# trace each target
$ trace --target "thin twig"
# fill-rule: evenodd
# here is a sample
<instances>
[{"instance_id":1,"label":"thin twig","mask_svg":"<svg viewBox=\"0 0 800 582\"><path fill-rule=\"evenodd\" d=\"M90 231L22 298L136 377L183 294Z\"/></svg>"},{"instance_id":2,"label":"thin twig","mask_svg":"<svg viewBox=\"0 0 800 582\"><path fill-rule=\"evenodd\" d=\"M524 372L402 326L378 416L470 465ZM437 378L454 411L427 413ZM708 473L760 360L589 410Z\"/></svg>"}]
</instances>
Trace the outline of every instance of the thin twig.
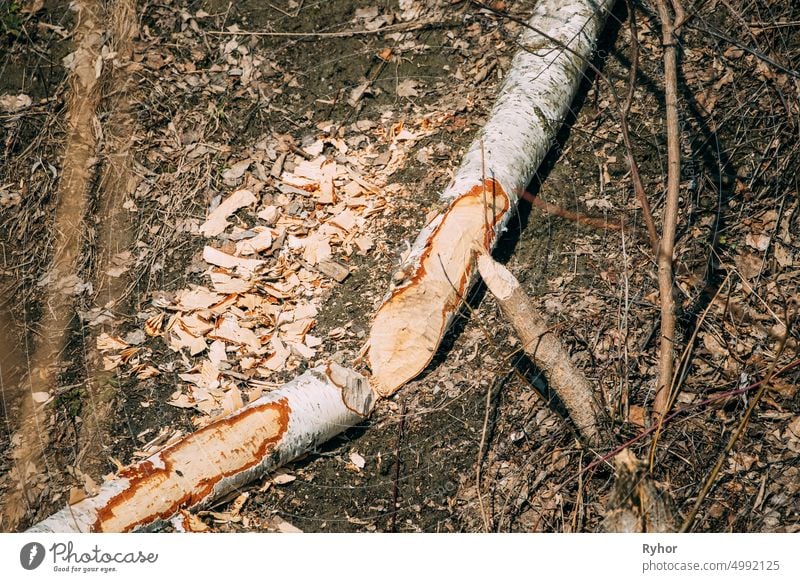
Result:
<instances>
[{"instance_id":1,"label":"thin twig","mask_svg":"<svg viewBox=\"0 0 800 582\"><path fill-rule=\"evenodd\" d=\"M400 420L397 437L395 444L395 469L393 479L393 497L391 518L390 531L396 532L396 521L398 510L399 491L400 469L401 462L400 459L400 447L404 437L406 414L406 407L404 399L401 403Z\"/></svg>"},{"instance_id":2,"label":"thin twig","mask_svg":"<svg viewBox=\"0 0 800 582\"><path fill-rule=\"evenodd\" d=\"M727 36L713 29L697 24L687 24L688 27L711 35L723 41L733 45L751 54L760 60L770 65L779 71L796 78L800 79L800 71L786 67L777 62L765 54L737 40Z\"/></svg>"},{"instance_id":3,"label":"thin twig","mask_svg":"<svg viewBox=\"0 0 800 582\"><path fill-rule=\"evenodd\" d=\"M521 197L535 207L540 209L548 214L566 219L575 222L600 229L605 229L618 231L622 229L622 226L602 218L591 217L584 214L570 211L548 202L537 196L527 191L523 191Z\"/></svg>"},{"instance_id":4,"label":"thin twig","mask_svg":"<svg viewBox=\"0 0 800 582\"><path fill-rule=\"evenodd\" d=\"M493 385L489 383L486 394L485 411L476 465L476 485L477 495L485 532L488 533L491 531L491 524L484 505L481 488L482 470L482 459L485 445L491 406L491 400L493 389Z\"/></svg>"},{"instance_id":5,"label":"thin twig","mask_svg":"<svg viewBox=\"0 0 800 582\"><path fill-rule=\"evenodd\" d=\"M682 380L685 376L689 361L689 355L694 345L698 334L714 302L725 287L731 275L730 271L725 279L719 287L716 293L706 307L701 315L698 319L692 334L683 351L677 373L675 373L668 393L668 409L672 407L679 391ZM656 450L663 426L663 417L660 417L657 425L657 429L651 447L649 462L650 472L652 473L654 467Z\"/></svg>"},{"instance_id":6,"label":"thin twig","mask_svg":"<svg viewBox=\"0 0 800 582\"><path fill-rule=\"evenodd\" d=\"M662 37L664 48L663 59L664 63L667 145L667 189L662 228L661 242L658 254L658 276L661 311L659 365L653 412L657 419L662 417L668 412L669 400L669 388L672 383L674 368L675 330L676 319L675 314L673 259L678 213L681 169L680 137L678 106L677 49L678 35L674 28L674 21L665 0L657 0L657 6L662 25ZM679 0L672 0L676 19L683 15Z\"/></svg>"},{"instance_id":7,"label":"thin twig","mask_svg":"<svg viewBox=\"0 0 800 582\"><path fill-rule=\"evenodd\" d=\"M633 148L629 130L628 119L635 91L638 72L639 49L638 38L638 29L635 14L635 7L630 0L626 0L629 16L629 26L631 38L631 64L629 69L628 92L620 116L620 127L626 150L634 191L641 208L651 247L655 256L657 256L659 239L650 207L639 170L638 164L633 154Z\"/></svg>"}]
</instances>

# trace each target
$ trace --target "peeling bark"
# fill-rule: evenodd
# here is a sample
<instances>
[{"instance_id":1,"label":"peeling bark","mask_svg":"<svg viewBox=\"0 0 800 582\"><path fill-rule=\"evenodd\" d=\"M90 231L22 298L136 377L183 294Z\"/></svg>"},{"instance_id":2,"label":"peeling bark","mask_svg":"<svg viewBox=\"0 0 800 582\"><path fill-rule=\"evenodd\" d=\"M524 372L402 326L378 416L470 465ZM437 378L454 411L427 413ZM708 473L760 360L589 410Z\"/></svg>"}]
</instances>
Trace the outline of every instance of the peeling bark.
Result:
<instances>
[{"instance_id":1,"label":"peeling bark","mask_svg":"<svg viewBox=\"0 0 800 582\"><path fill-rule=\"evenodd\" d=\"M553 139L577 91L585 66L612 2L605 0L544 0L538 3L528 25L545 33L550 39L528 28L519 40L524 49L515 56L488 121L472 145L450 185L440 197L448 207L421 230L404 265L395 278L395 286L387 296L372 325L369 341L369 356L373 387L382 396L390 395L421 372L430 362L474 277L472 263L475 244L489 251L506 227L529 181L553 144Z\"/></svg>"},{"instance_id":2,"label":"peeling bark","mask_svg":"<svg viewBox=\"0 0 800 582\"><path fill-rule=\"evenodd\" d=\"M28 530L32 532L126 532L153 528L171 519L182 509L200 507L287 462L298 457L365 419L372 411L374 395L366 380L355 371L332 364L312 369L278 389L260 398L244 408L201 429L142 461L128 467L103 484L98 495L83 500L56 513Z\"/></svg>"}]
</instances>

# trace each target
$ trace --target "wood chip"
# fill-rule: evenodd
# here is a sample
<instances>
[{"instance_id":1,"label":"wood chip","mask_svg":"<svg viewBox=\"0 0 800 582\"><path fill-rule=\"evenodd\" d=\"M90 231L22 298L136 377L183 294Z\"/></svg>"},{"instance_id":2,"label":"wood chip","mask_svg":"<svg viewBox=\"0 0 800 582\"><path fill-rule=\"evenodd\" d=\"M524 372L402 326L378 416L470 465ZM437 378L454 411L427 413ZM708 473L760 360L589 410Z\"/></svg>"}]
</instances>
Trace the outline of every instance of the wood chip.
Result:
<instances>
[{"instance_id":1,"label":"wood chip","mask_svg":"<svg viewBox=\"0 0 800 582\"><path fill-rule=\"evenodd\" d=\"M208 215L207 219L199 228L200 232L207 237L212 237L221 234L229 224L226 219L232 214L241 208L256 203L256 196L250 190L237 190L232 194Z\"/></svg>"},{"instance_id":2,"label":"wood chip","mask_svg":"<svg viewBox=\"0 0 800 582\"><path fill-rule=\"evenodd\" d=\"M203 259L210 264L229 269L236 269L246 274L250 274L264 264L264 260L249 259L245 259L228 254L209 246L205 246L203 253Z\"/></svg>"},{"instance_id":3,"label":"wood chip","mask_svg":"<svg viewBox=\"0 0 800 582\"><path fill-rule=\"evenodd\" d=\"M281 210L276 206L270 205L258 212L257 217L265 222L267 226L273 227L277 222L281 215Z\"/></svg>"},{"instance_id":4,"label":"wood chip","mask_svg":"<svg viewBox=\"0 0 800 582\"><path fill-rule=\"evenodd\" d=\"M336 261L327 260L321 262L316 265L316 268L322 273L341 283L349 276L350 272L347 267Z\"/></svg>"},{"instance_id":5,"label":"wood chip","mask_svg":"<svg viewBox=\"0 0 800 582\"><path fill-rule=\"evenodd\" d=\"M253 255L270 249L273 242L273 232L269 229L262 229L253 237L239 241L236 245L236 255L245 256Z\"/></svg>"},{"instance_id":6,"label":"wood chip","mask_svg":"<svg viewBox=\"0 0 800 582\"><path fill-rule=\"evenodd\" d=\"M186 289L179 291L176 295L176 307L182 311L190 312L197 310L204 310L208 309L223 299L224 295L210 291L208 288L201 286L194 286L190 289Z\"/></svg>"},{"instance_id":7,"label":"wood chip","mask_svg":"<svg viewBox=\"0 0 800 582\"><path fill-rule=\"evenodd\" d=\"M147 319L145 323L145 333L149 336L156 336L162 334L162 327L165 315L164 312L160 312L155 315Z\"/></svg>"},{"instance_id":8,"label":"wood chip","mask_svg":"<svg viewBox=\"0 0 800 582\"><path fill-rule=\"evenodd\" d=\"M221 340L241 345L246 345L252 349L256 350L261 347L260 340L252 330L241 327L235 317L231 315L223 316L218 319L214 330L208 334L209 338Z\"/></svg>"}]
</instances>

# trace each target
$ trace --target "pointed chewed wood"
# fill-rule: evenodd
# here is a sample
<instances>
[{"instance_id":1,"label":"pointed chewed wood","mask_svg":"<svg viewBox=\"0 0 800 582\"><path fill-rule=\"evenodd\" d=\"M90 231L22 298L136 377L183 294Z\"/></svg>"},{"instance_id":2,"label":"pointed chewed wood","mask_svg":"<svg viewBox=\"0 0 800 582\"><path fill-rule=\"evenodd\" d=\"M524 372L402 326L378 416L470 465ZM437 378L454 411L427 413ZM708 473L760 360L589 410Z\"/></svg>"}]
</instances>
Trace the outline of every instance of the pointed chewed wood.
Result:
<instances>
[{"instance_id":1,"label":"pointed chewed wood","mask_svg":"<svg viewBox=\"0 0 800 582\"><path fill-rule=\"evenodd\" d=\"M470 282L472 273L472 255L476 244L488 249L492 244L497 223L506 215L510 207L510 199L494 180L486 180L485 184L475 186L452 202L447 211L425 227L430 232L425 246L420 249L413 268L398 274L390 300L384 303L374 321L369 346L373 385L378 393L385 396L421 372L429 363L443 336L452 314L457 308Z\"/></svg>"}]
</instances>

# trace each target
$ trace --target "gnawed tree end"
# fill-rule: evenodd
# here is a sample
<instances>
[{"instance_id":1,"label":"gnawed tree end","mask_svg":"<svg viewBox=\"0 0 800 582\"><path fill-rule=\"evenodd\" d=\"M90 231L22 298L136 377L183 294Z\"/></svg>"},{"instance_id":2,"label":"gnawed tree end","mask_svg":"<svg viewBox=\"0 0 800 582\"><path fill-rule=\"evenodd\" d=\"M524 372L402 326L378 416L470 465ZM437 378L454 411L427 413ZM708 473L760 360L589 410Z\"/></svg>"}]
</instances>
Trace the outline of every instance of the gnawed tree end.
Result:
<instances>
[{"instance_id":1,"label":"gnawed tree end","mask_svg":"<svg viewBox=\"0 0 800 582\"><path fill-rule=\"evenodd\" d=\"M152 528L171 519L181 510L201 507L279 466L306 453L369 416L375 401L375 396L365 378L354 371L332 363L326 366L318 366L230 415L216 421L143 460L124 469L102 485L98 494L63 509L28 530L32 532L125 532Z\"/></svg>"},{"instance_id":2,"label":"gnawed tree end","mask_svg":"<svg viewBox=\"0 0 800 582\"><path fill-rule=\"evenodd\" d=\"M471 258L475 244L489 249L495 235L494 227L510 209L510 199L494 180L486 180L484 184L474 186L453 202L445 213L439 215L425 227L416 244L401 280L376 315L369 340L369 353L374 389L383 396L389 396L401 386L421 372L430 362L471 280Z\"/></svg>"}]
</instances>

